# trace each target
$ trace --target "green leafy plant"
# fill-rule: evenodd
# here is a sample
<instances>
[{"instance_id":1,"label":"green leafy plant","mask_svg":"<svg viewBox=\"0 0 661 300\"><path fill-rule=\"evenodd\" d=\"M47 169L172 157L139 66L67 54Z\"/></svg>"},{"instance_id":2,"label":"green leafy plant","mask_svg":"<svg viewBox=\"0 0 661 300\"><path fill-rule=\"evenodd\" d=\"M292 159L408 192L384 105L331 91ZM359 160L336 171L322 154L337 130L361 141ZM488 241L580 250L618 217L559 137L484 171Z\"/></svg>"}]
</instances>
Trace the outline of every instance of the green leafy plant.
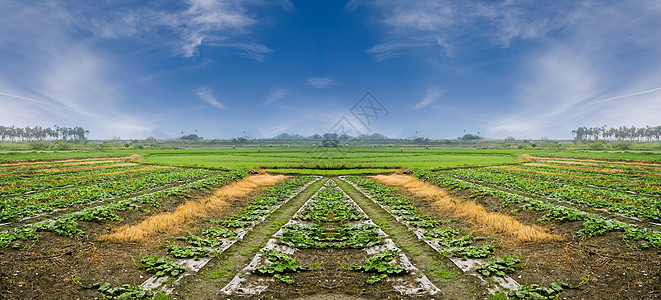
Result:
<instances>
[{"instance_id":1,"label":"green leafy plant","mask_svg":"<svg viewBox=\"0 0 661 300\"><path fill-rule=\"evenodd\" d=\"M210 248L193 246L185 246L171 245L165 250L173 256L177 258L194 258L207 257L218 254L218 251Z\"/></svg>"},{"instance_id":2,"label":"green leafy plant","mask_svg":"<svg viewBox=\"0 0 661 300\"><path fill-rule=\"evenodd\" d=\"M264 275L273 275L277 279L288 284L294 283L294 280L289 276L283 276L282 273L292 273L311 270L309 266L299 265L297 259L293 258L278 250L265 250L264 255L270 263L257 267L255 271L256 273Z\"/></svg>"},{"instance_id":3,"label":"green leafy plant","mask_svg":"<svg viewBox=\"0 0 661 300\"><path fill-rule=\"evenodd\" d=\"M113 287L109 282L105 282L101 283L93 283L90 287L98 290L102 294L105 299L150 299L154 296L153 292L145 289L140 285L136 285L124 284L117 287Z\"/></svg>"},{"instance_id":4,"label":"green leafy plant","mask_svg":"<svg viewBox=\"0 0 661 300\"><path fill-rule=\"evenodd\" d=\"M185 237L179 238L177 239L182 239L194 246L201 247L217 247L223 244L223 242L219 240L215 239L207 239L191 234L189 234L189 235ZM228 231L231 232L233 231Z\"/></svg>"},{"instance_id":5,"label":"green leafy plant","mask_svg":"<svg viewBox=\"0 0 661 300\"><path fill-rule=\"evenodd\" d=\"M510 256L506 255L499 258L492 258L485 264L475 267L475 271L485 276L504 276L507 274L513 273L516 269L521 267L525 264L521 262L521 261L519 256Z\"/></svg>"},{"instance_id":6,"label":"green leafy plant","mask_svg":"<svg viewBox=\"0 0 661 300\"><path fill-rule=\"evenodd\" d=\"M141 256L141 262L138 266L145 268L148 273L152 273L159 277L162 276L176 276L186 271L186 268L173 262L171 258L162 258L156 255L151 256Z\"/></svg>"},{"instance_id":7,"label":"green leafy plant","mask_svg":"<svg viewBox=\"0 0 661 300\"><path fill-rule=\"evenodd\" d=\"M65 215L51 222L47 221L35 224L34 227L37 231L50 231L54 232L59 235L68 236L75 236L73 235L83 236L85 233L81 230L77 228L78 224L74 219L76 219L71 215Z\"/></svg>"},{"instance_id":8,"label":"green leafy plant","mask_svg":"<svg viewBox=\"0 0 661 300\"><path fill-rule=\"evenodd\" d=\"M447 255L459 257L476 258L484 258L488 256L496 250L493 245L488 244L483 246L473 246L459 247L443 250L442 253L443 255Z\"/></svg>"},{"instance_id":9,"label":"green leafy plant","mask_svg":"<svg viewBox=\"0 0 661 300\"><path fill-rule=\"evenodd\" d=\"M26 226L28 227L21 228L14 231L5 232L0 234L0 248L5 248L9 247L16 248L21 248L21 243L16 242L19 240L28 240L37 241L39 238L35 228L31 226Z\"/></svg>"},{"instance_id":10,"label":"green leafy plant","mask_svg":"<svg viewBox=\"0 0 661 300\"><path fill-rule=\"evenodd\" d=\"M273 278L278 279L283 282L289 284L293 284L295 281L289 276L288 275L274 274Z\"/></svg>"},{"instance_id":11,"label":"green leafy plant","mask_svg":"<svg viewBox=\"0 0 661 300\"><path fill-rule=\"evenodd\" d=\"M378 275L374 275L369 277L366 282L369 284L374 284L388 277L388 275L386 274L380 274Z\"/></svg>"},{"instance_id":12,"label":"green leafy plant","mask_svg":"<svg viewBox=\"0 0 661 300\"><path fill-rule=\"evenodd\" d=\"M507 293L508 297L516 299L541 299L539 300L548 299L553 299L557 298L560 292L567 288L570 288L570 284L553 282L549 287L545 287L541 285L537 284L532 284L529 286L522 286L515 290L513 290Z\"/></svg>"},{"instance_id":13,"label":"green leafy plant","mask_svg":"<svg viewBox=\"0 0 661 300\"><path fill-rule=\"evenodd\" d=\"M394 260L398 255L396 250L383 250L364 260L362 265L351 266L351 270L369 273L378 273L379 275L371 277L368 281L368 283L372 284L381 280L388 275L397 275L407 273L407 271L404 267L389 263Z\"/></svg>"},{"instance_id":14,"label":"green leafy plant","mask_svg":"<svg viewBox=\"0 0 661 300\"><path fill-rule=\"evenodd\" d=\"M444 228L436 228L429 230L425 232L425 237L432 238L441 238L445 239L454 238L460 234L460 231L454 228L448 227Z\"/></svg>"}]
</instances>

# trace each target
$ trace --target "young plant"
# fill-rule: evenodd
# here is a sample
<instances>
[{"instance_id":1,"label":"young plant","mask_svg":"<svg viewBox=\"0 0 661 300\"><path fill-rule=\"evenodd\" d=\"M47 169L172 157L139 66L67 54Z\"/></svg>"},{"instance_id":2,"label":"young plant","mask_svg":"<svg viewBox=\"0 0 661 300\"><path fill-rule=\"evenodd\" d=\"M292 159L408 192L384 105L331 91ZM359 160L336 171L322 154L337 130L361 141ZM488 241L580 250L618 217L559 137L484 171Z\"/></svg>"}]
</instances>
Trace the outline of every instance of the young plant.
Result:
<instances>
[{"instance_id":1,"label":"young plant","mask_svg":"<svg viewBox=\"0 0 661 300\"><path fill-rule=\"evenodd\" d=\"M510 256L506 255L499 258L492 258L485 264L475 267L475 271L485 276L505 276L506 274L510 274L516 271L516 269L521 267L525 264L521 262L521 261L519 256Z\"/></svg>"},{"instance_id":2,"label":"young plant","mask_svg":"<svg viewBox=\"0 0 661 300\"><path fill-rule=\"evenodd\" d=\"M176 276L186 271L186 268L180 265L176 264L169 258L161 258L156 255L151 256L141 256L141 262L138 266L145 268L148 273L154 273L157 277L164 276Z\"/></svg>"}]
</instances>

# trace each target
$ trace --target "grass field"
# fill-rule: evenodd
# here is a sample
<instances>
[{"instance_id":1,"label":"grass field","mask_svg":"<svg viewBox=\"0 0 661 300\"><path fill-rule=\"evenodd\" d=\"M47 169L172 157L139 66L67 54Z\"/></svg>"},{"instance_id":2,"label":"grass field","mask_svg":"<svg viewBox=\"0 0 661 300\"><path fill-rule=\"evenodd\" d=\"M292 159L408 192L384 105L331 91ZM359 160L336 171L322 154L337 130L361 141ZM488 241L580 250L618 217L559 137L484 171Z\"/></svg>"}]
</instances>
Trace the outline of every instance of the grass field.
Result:
<instances>
[{"instance_id":1,"label":"grass field","mask_svg":"<svg viewBox=\"0 0 661 300\"><path fill-rule=\"evenodd\" d=\"M310 173L314 170L354 170L347 173L364 173L386 171L397 169L432 169L465 166L484 165L499 165L517 162L523 159L515 153L470 150L466 151L403 149L317 149L277 149L205 150L149 151L140 160L144 162L169 165L201 166L228 169L267 169L281 172ZM322 172L319 174L337 174L341 172ZM369 169L369 171L357 171L361 169ZM296 169L307 169L300 172Z\"/></svg>"},{"instance_id":2,"label":"grass field","mask_svg":"<svg viewBox=\"0 0 661 300\"><path fill-rule=\"evenodd\" d=\"M658 152L628 152L383 149L282 149L129 150L108 152L90 151L2 153L0 168L0 297L17 299L42 298L212 299L217 298L242 299L254 297L281 299L342 296L371 299L394 298L432 299L440 294L450 299L605 299L649 299L661 297L661 164ZM250 176L243 168L288 175L259 174ZM395 175L393 171L417 170Z\"/></svg>"}]
</instances>

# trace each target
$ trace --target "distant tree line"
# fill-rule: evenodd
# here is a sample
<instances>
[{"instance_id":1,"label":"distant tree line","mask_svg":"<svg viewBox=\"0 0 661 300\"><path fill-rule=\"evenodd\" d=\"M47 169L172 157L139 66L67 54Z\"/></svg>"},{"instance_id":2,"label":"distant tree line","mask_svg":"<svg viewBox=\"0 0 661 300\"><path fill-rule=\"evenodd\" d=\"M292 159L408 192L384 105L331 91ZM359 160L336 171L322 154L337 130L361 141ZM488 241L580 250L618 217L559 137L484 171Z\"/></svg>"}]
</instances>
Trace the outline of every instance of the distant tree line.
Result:
<instances>
[{"instance_id":1,"label":"distant tree line","mask_svg":"<svg viewBox=\"0 0 661 300\"><path fill-rule=\"evenodd\" d=\"M313 140L336 139L342 140L351 139L365 140L374 139L389 139L388 137L382 134L378 133L366 134L362 134L356 137L353 137L346 134L339 135L336 133L327 133L323 135L315 134L308 137L295 133L282 133L272 138L278 140Z\"/></svg>"},{"instance_id":2,"label":"distant tree line","mask_svg":"<svg viewBox=\"0 0 661 300\"><path fill-rule=\"evenodd\" d=\"M48 127L44 128L40 126L28 127L23 128L12 126L0 126L0 138L4 141L18 142L19 141L33 141L56 140L62 139L63 140L70 140L80 142L85 141L86 135L90 132L81 127L75 127L71 128L65 127L60 127L55 124L54 128Z\"/></svg>"},{"instance_id":3,"label":"distant tree line","mask_svg":"<svg viewBox=\"0 0 661 300\"><path fill-rule=\"evenodd\" d=\"M593 140L631 141L637 141L641 142L646 141L659 141L661 137L661 126L652 127L650 126L638 128L631 126L632 127L621 126L617 128L611 127L603 126L601 127L594 127L590 128L586 127L580 127L577 129L572 131L576 141L581 142Z\"/></svg>"}]
</instances>

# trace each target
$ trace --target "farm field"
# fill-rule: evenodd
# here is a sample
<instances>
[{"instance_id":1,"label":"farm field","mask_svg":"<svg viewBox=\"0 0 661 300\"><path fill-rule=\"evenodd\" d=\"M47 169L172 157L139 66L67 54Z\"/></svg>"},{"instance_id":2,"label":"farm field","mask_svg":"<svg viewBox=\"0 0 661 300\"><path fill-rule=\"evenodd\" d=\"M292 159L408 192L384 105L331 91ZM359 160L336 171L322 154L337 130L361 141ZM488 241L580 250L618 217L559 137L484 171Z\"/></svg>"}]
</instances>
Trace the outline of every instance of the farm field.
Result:
<instances>
[{"instance_id":1,"label":"farm field","mask_svg":"<svg viewBox=\"0 0 661 300\"><path fill-rule=\"evenodd\" d=\"M226 169L239 169L246 168L261 169L278 172L309 173L324 171L343 170L340 174L367 169L369 173L376 171L392 171L398 169L432 169L452 167L482 165L497 165L517 162L523 159L515 153L496 151L464 150L384 149L320 148L302 149L253 149L201 150L147 151L139 160L146 162L169 165L202 166Z\"/></svg>"},{"instance_id":2,"label":"farm field","mask_svg":"<svg viewBox=\"0 0 661 300\"><path fill-rule=\"evenodd\" d=\"M0 297L11 299L95 299L298 299L509 299L661 299L661 163L656 153L588 153L481 150L369 149L223 149L219 150L159 150L100 153L56 153L4 154L0 169Z\"/></svg>"}]
</instances>

